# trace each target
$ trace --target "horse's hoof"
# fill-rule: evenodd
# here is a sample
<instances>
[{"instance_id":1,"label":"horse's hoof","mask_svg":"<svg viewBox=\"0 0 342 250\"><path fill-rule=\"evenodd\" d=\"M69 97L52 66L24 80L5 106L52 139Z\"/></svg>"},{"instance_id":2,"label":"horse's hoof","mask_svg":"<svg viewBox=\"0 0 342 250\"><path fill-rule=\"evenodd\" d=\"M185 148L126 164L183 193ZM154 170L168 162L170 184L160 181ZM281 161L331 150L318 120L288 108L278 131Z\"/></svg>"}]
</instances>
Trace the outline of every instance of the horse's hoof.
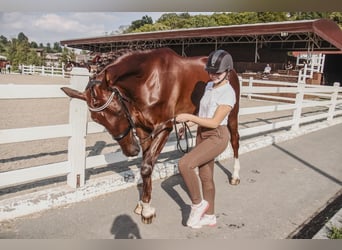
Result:
<instances>
[{"instance_id":1,"label":"horse's hoof","mask_svg":"<svg viewBox=\"0 0 342 250\"><path fill-rule=\"evenodd\" d=\"M145 224L151 224L154 217L155 218L156 216L156 209L154 207L150 206L150 203L145 203L141 201L140 203L142 207L141 218L142 222Z\"/></svg>"},{"instance_id":2,"label":"horse's hoof","mask_svg":"<svg viewBox=\"0 0 342 250\"><path fill-rule=\"evenodd\" d=\"M134 214L135 213L139 215L143 214L142 213L142 206L140 201L139 201L136 206L134 210Z\"/></svg>"},{"instance_id":3,"label":"horse's hoof","mask_svg":"<svg viewBox=\"0 0 342 250\"><path fill-rule=\"evenodd\" d=\"M151 224L153 220L153 218L157 217L156 216L156 213L154 213L154 214L148 217L144 217L142 214L141 219L141 221L145 224Z\"/></svg>"},{"instance_id":4,"label":"horse's hoof","mask_svg":"<svg viewBox=\"0 0 342 250\"><path fill-rule=\"evenodd\" d=\"M240 183L240 179L238 178L232 178L230 182L231 185L238 185Z\"/></svg>"}]
</instances>

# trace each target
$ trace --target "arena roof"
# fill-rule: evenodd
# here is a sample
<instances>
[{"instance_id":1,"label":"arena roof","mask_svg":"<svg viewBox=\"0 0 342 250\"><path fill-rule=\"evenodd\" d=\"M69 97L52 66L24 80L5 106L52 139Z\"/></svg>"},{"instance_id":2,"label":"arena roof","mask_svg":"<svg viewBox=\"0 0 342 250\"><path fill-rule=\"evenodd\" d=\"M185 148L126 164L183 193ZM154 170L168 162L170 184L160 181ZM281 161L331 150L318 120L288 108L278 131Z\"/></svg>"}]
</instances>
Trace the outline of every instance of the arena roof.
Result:
<instances>
[{"instance_id":1,"label":"arena roof","mask_svg":"<svg viewBox=\"0 0 342 250\"><path fill-rule=\"evenodd\" d=\"M342 32L339 26L331 20L323 19L317 20L293 21L265 23L198 28L184 29L165 31L109 35L101 37L97 37L66 40L61 41L62 45L67 47L103 53L128 48L152 48L172 46L180 46L184 52L184 47L188 46L208 44L212 44L216 46L222 44L255 44L259 46L266 44L269 49L274 49L288 51L316 51L320 50L331 51L342 51Z\"/></svg>"}]
</instances>

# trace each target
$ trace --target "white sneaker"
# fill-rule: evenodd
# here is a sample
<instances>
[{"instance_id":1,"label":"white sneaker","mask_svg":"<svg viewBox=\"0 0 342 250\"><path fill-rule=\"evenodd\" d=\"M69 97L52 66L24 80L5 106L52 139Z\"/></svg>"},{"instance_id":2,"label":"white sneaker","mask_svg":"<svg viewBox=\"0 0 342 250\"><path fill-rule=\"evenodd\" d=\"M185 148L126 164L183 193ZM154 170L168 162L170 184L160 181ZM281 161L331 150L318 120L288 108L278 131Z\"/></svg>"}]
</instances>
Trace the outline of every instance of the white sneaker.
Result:
<instances>
[{"instance_id":1,"label":"white sneaker","mask_svg":"<svg viewBox=\"0 0 342 250\"><path fill-rule=\"evenodd\" d=\"M216 226L217 222L216 217L213 213L213 215L209 215L205 214L201 219L199 223L200 226L208 226L212 227Z\"/></svg>"},{"instance_id":2,"label":"white sneaker","mask_svg":"<svg viewBox=\"0 0 342 250\"><path fill-rule=\"evenodd\" d=\"M190 206L192 207L191 212L189 218L187 222L187 226L189 227L196 228L197 225L199 224L200 220L205 213L208 209L209 207L209 203L205 200L201 200L203 201L199 204Z\"/></svg>"}]
</instances>

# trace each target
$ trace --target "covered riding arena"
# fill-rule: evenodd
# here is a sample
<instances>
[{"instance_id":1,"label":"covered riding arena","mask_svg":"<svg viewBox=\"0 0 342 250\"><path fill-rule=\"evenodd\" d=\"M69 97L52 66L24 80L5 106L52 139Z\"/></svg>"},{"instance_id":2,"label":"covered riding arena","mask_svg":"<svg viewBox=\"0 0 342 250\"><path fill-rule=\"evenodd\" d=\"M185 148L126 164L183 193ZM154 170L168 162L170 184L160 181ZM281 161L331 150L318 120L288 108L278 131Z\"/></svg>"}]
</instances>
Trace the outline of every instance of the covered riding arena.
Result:
<instances>
[{"instance_id":1,"label":"covered riding arena","mask_svg":"<svg viewBox=\"0 0 342 250\"><path fill-rule=\"evenodd\" d=\"M237 72L242 73L247 71L255 72L262 71L268 62L274 71L283 70L285 63L289 60L296 61L291 52L325 53L324 84L331 85L333 82L342 80L342 72L339 70L342 66L342 32L338 25L331 20L321 19L317 20L313 20L252 24L175 30L169 31L149 32L128 34L112 35L108 36L66 40L61 41L62 45L72 48L86 50L93 52L102 53L114 52L123 49L146 49L162 47L169 47L181 55L186 56L208 55L212 50L219 49L225 49L232 54Z\"/></svg>"}]
</instances>

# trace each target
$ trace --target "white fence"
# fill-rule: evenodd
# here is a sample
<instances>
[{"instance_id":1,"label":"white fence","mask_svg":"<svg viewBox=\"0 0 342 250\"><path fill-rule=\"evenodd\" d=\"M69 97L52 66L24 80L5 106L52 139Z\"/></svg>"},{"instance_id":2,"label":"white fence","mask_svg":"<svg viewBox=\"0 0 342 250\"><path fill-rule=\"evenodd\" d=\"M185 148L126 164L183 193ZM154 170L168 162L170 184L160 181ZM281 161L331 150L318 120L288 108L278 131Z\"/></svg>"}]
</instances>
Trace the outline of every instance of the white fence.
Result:
<instances>
[{"instance_id":1,"label":"white fence","mask_svg":"<svg viewBox=\"0 0 342 250\"><path fill-rule=\"evenodd\" d=\"M64 69L64 65L63 63L62 67L46 66L25 65L21 65L19 66L21 73L21 74L32 75L39 74L37 75L50 76L54 76L69 77L70 75L68 71L67 73Z\"/></svg>"},{"instance_id":2,"label":"white fence","mask_svg":"<svg viewBox=\"0 0 342 250\"><path fill-rule=\"evenodd\" d=\"M303 66L299 71L298 79L298 83L306 83L306 79L312 79L313 77L314 72L321 73L323 73L323 71L325 60L325 55L321 54L317 54L319 55L311 55L309 62L309 64L305 63L306 64L299 64L299 57L297 57L297 66Z\"/></svg>"},{"instance_id":3,"label":"white fence","mask_svg":"<svg viewBox=\"0 0 342 250\"><path fill-rule=\"evenodd\" d=\"M67 184L75 188L85 185L85 170L95 167L128 160L121 152L112 153L87 157L85 139L87 134L103 132L105 128L94 122L87 122L87 114L88 110L85 102L73 98L70 102L70 115L69 124L60 125L0 130L0 144L64 137L69 137L68 152L68 157L67 161L0 173L0 188L5 188L44 179L61 176L67 176ZM240 136L250 136L277 129L289 127L293 130L298 129L301 124L324 119L331 120L342 114L342 97L340 93L342 89L337 82L334 86L323 86L257 80L249 79L239 79L242 85L241 95L249 98L278 99L275 105L240 108L240 116L288 110L293 111L290 119L269 124L247 128L239 128ZM0 99L53 98L66 98L65 94L60 89L63 85L10 85L0 85ZM86 69L73 68L70 84L72 88L83 91L88 81L89 74ZM304 109L311 107L326 107L326 112L316 114L304 117L302 113ZM168 142L162 152L169 152L177 150L176 142ZM293 97L269 96L269 94L291 93ZM256 86L255 84L271 85L269 86ZM307 95L315 98L307 99Z\"/></svg>"}]
</instances>

